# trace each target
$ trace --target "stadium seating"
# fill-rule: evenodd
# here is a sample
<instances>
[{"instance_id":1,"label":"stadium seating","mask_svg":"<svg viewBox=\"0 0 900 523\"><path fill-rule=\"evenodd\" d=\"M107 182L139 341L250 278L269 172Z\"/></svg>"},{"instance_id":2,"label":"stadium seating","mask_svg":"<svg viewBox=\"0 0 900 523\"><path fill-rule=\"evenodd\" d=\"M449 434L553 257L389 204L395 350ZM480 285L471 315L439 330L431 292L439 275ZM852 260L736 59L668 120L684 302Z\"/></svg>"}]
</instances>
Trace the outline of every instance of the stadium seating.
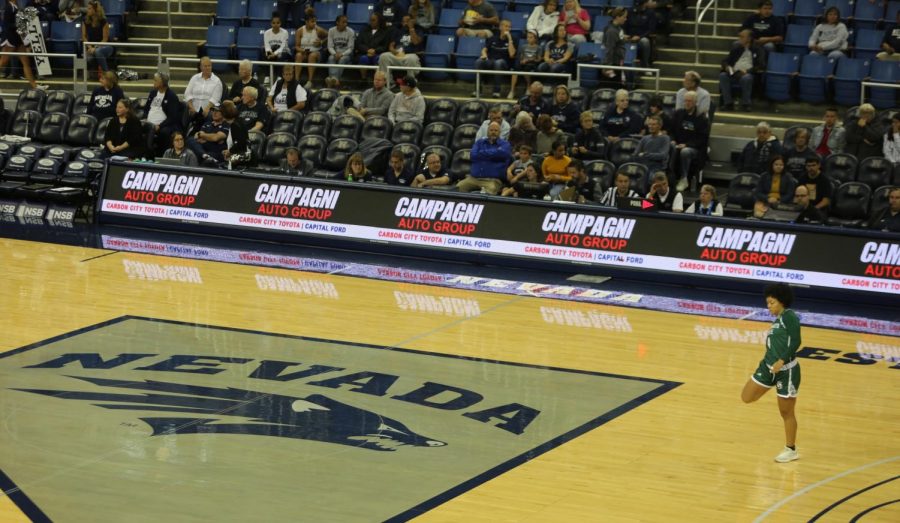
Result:
<instances>
[{"instance_id":1,"label":"stadium seating","mask_svg":"<svg viewBox=\"0 0 900 523\"><path fill-rule=\"evenodd\" d=\"M866 184L873 190L892 183L893 169L893 164L885 158L881 157L870 157L861 161L857 169L857 174L856 181Z\"/></svg>"},{"instance_id":2,"label":"stadium seating","mask_svg":"<svg viewBox=\"0 0 900 523\"><path fill-rule=\"evenodd\" d=\"M252 61L261 60L263 57L262 52L264 43L263 36L266 30L262 28L246 27L239 27L236 40L236 58L240 60L246 59Z\"/></svg>"},{"instance_id":3,"label":"stadium seating","mask_svg":"<svg viewBox=\"0 0 900 523\"><path fill-rule=\"evenodd\" d=\"M230 26L235 28L241 26L248 13L248 0L229 0L218 2L216 6L215 24L219 26Z\"/></svg>"},{"instance_id":4,"label":"stadium seating","mask_svg":"<svg viewBox=\"0 0 900 523\"><path fill-rule=\"evenodd\" d=\"M761 175L754 173L746 172L738 174L729 181L726 203L723 210L728 214L732 214L728 211L735 211L739 215L746 215L746 211L752 210L755 202L754 191Z\"/></svg>"},{"instance_id":5,"label":"stadium seating","mask_svg":"<svg viewBox=\"0 0 900 523\"><path fill-rule=\"evenodd\" d=\"M318 25L326 29L334 27L337 16L345 14L344 13L345 8L343 2L315 2L313 5Z\"/></svg>"},{"instance_id":6,"label":"stadium seating","mask_svg":"<svg viewBox=\"0 0 900 523\"><path fill-rule=\"evenodd\" d=\"M853 16L853 24L856 29L875 29L877 25L883 20L885 12L885 0L876 0L872 2L865 0L858 0L855 4Z\"/></svg>"},{"instance_id":7,"label":"stadium seating","mask_svg":"<svg viewBox=\"0 0 900 523\"><path fill-rule=\"evenodd\" d=\"M361 30L368 26L371 15L374 11L374 3L349 3L346 7L346 14L348 18L348 26L358 33Z\"/></svg>"},{"instance_id":8,"label":"stadium seating","mask_svg":"<svg viewBox=\"0 0 900 523\"><path fill-rule=\"evenodd\" d=\"M452 160L453 154L451 150L447 147L442 145L432 145L428 146L423 146L420 157L419 166L421 168L425 166L425 161L428 155L433 153L438 155L441 159L441 164L444 169L448 168Z\"/></svg>"},{"instance_id":9,"label":"stadium seating","mask_svg":"<svg viewBox=\"0 0 900 523\"><path fill-rule=\"evenodd\" d=\"M406 143L418 145L422 134L422 125L414 121L404 121L395 124L390 138L393 143Z\"/></svg>"},{"instance_id":10,"label":"stadium seating","mask_svg":"<svg viewBox=\"0 0 900 523\"><path fill-rule=\"evenodd\" d=\"M358 150L358 143L354 140L346 138L339 138L341 139L332 140L328 145L326 149L322 164L322 170L332 173L339 174L343 172L350 156Z\"/></svg>"},{"instance_id":11,"label":"stadium seating","mask_svg":"<svg viewBox=\"0 0 900 523\"><path fill-rule=\"evenodd\" d=\"M268 29L271 25L271 17L273 12L277 12L277 0L249 0L247 15L249 27L264 28ZM283 27L287 27L286 21L283 21Z\"/></svg>"},{"instance_id":12,"label":"stadium seating","mask_svg":"<svg viewBox=\"0 0 900 523\"><path fill-rule=\"evenodd\" d=\"M479 126L487 119L487 105L483 102L479 100L470 100L461 104L459 107L456 118L456 125L473 124Z\"/></svg>"},{"instance_id":13,"label":"stadium seating","mask_svg":"<svg viewBox=\"0 0 900 523\"><path fill-rule=\"evenodd\" d=\"M271 132L286 132L295 136L299 133L303 120L303 115L299 111L293 110L278 111L273 117L270 125L271 129Z\"/></svg>"},{"instance_id":14,"label":"stadium seating","mask_svg":"<svg viewBox=\"0 0 900 523\"><path fill-rule=\"evenodd\" d=\"M47 91L44 109L47 113L54 112L58 112L69 115L72 113L72 109L74 105L74 98L71 92L59 90Z\"/></svg>"},{"instance_id":15,"label":"stadium seating","mask_svg":"<svg viewBox=\"0 0 900 523\"><path fill-rule=\"evenodd\" d=\"M288 147L295 146L296 142L294 135L282 132L277 132L269 135L266 140L262 159L264 163L271 165L279 165L281 159L285 157L285 152Z\"/></svg>"},{"instance_id":16,"label":"stadium seating","mask_svg":"<svg viewBox=\"0 0 900 523\"><path fill-rule=\"evenodd\" d=\"M330 136L331 140L342 138L350 139L355 141L359 141L363 123L356 117L351 115L343 115L333 120Z\"/></svg>"},{"instance_id":17,"label":"stadium seating","mask_svg":"<svg viewBox=\"0 0 900 523\"><path fill-rule=\"evenodd\" d=\"M450 147L453 151L458 151L462 149L470 149L474 143L479 126L474 124L464 124L456 127L451 138Z\"/></svg>"},{"instance_id":18,"label":"stadium seating","mask_svg":"<svg viewBox=\"0 0 900 523\"><path fill-rule=\"evenodd\" d=\"M296 145L300 153L300 159L311 162L314 167L318 166L322 163L327 145L327 141L325 137L320 135L314 135L304 134L300 139Z\"/></svg>"},{"instance_id":19,"label":"stadium seating","mask_svg":"<svg viewBox=\"0 0 900 523\"><path fill-rule=\"evenodd\" d=\"M426 42L425 51L423 55L423 66L434 68L450 68L450 59L454 51L456 44L456 37L445 35L430 35ZM441 72L424 71L422 74L424 78L432 80L443 80L449 77L449 73Z\"/></svg>"},{"instance_id":20,"label":"stadium seating","mask_svg":"<svg viewBox=\"0 0 900 523\"><path fill-rule=\"evenodd\" d=\"M855 181L856 173L858 165L858 161L853 155L846 153L830 154L825 160L823 172L827 177L840 183Z\"/></svg>"},{"instance_id":21,"label":"stadium seating","mask_svg":"<svg viewBox=\"0 0 900 523\"><path fill-rule=\"evenodd\" d=\"M213 60L220 59L232 59L232 51L236 44L237 32L237 28L232 26L224 26L214 25L209 27L207 31L206 50L206 55ZM228 64L214 63L213 70L217 72L223 72L232 69ZM220 6L228 2L219 3Z\"/></svg>"},{"instance_id":22,"label":"stadium seating","mask_svg":"<svg viewBox=\"0 0 900 523\"><path fill-rule=\"evenodd\" d=\"M404 164L412 170L415 171L419 163L421 152L418 146L412 143L399 143L393 147L392 152L397 151L403 154L404 160Z\"/></svg>"},{"instance_id":23,"label":"stadium seating","mask_svg":"<svg viewBox=\"0 0 900 523\"><path fill-rule=\"evenodd\" d=\"M873 60L878 52L880 52L884 31L875 29L860 29L855 32L855 38L854 57L866 60Z\"/></svg>"},{"instance_id":24,"label":"stadium seating","mask_svg":"<svg viewBox=\"0 0 900 523\"><path fill-rule=\"evenodd\" d=\"M464 36L457 39L456 56L456 67L459 69L475 69L475 62L480 57L481 52L485 45L485 39L481 38ZM469 80L474 79L474 74L464 73L458 73L457 76L460 80ZM491 76L483 76L482 82L490 81Z\"/></svg>"},{"instance_id":25,"label":"stadium seating","mask_svg":"<svg viewBox=\"0 0 900 523\"><path fill-rule=\"evenodd\" d=\"M385 139L392 134L393 123L385 116L376 116L374 117L367 118L361 129L361 140L363 141L373 139Z\"/></svg>"},{"instance_id":26,"label":"stadium seating","mask_svg":"<svg viewBox=\"0 0 900 523\"><path fill-rule=\"evenodd\" d=\"M420 143L423 147L436 146L444 146L449 144L454 130L453 126L445 122L431 122L424 127Z\"/></svg>"},{"instance_id":27,"label":"stadium seating","mask_svg":"<svg viewBox=\"0 0 900 523\"><path fill-rule=\"evenodd\" d=\"M870 80L874 82L888 84L897 84L900 80L900 62L896 61L883 61L877 60L871 63ZM883 87L873 87L868 88L868 98L871 104L880 109L896 107L898 98L898 89Z\"/></svg>"},{"instance_id":28,"label":"stadium seating","mask_svg":"<svg viewBox=\"0 0 900 523\"><path fill-rule=\"evenodd\" d=\"M791 54L807 54L809 50L808 46L808 42L813 30L813 25L789 24L787 28L783 46L784 53Z\"/></svg>"},{"instance_id":29,"label":"stadium seating","mask_svg":"<svg viewBox=\"0 0 900 523\"><path fill-rule=\"evenodd\" d=\"M427 110L426 117L426 122L444 122L455 126L459 105L455 100L447 98L442 98L435 100Z\"/></svg>"},{"instance_id":30,"label":"stadium seating","mask_svg":"<svg viewBox=\"0 0 900 523\"><path fill-rule=\"evenodd\" d=\"M841 58L838 62L833 79L834 99L836 103L843 105L855 105L859 102L860 87L862 80L869 74L870 66L870 61L856 58Z\"/></svg>"},{"instance_id":31,"label":"stadium seating","mask_svg":"<svg viewBox=\"0 0 900 523\"><path fill-rule=\"evenodd\" d=\"M868 185L858 182L846 182L841 184L833 194L832 203L826 223L830 225L836 225L848 227L859 227L863 225L868 215L869 205L872 190Z\"/></svg>"},{"instance_id":32,"label":"stadium seating","mask_svg":"<svg viewBox=\"0 0 900 523\"><path fill-rule=\"evenodd\" d=\"M791 100L792 86L794 77L799 71L800 60L798 55L785 53L770 53L769 55L766 76L766 96L771 100L783 102Z\"/></svg>"},{"instance_id":33,"label":"stadium seating","mask_svg":"<svg viewBox=\"0 0 900 523\"><path fill-rule=\"evenodd\" d=\"M452 178L461 180L471 173L471 149L465 149L457 150L452 157L448 170Z\"/></svg>"},{"instance_id":34,"label":"stadium seating","mask_svg":"<svg viewBox=\"0 0 900 523\"><path fill-rule=\"evenodd\" d=\"M828 79L832 76L837 61L824 55L807 55L803 57L798 77L798 97L800 101L815 104L824 103L828 96Z\"/></svg>"},{"instance_id":35,"label":"stadium seating","mask_svg":"<svg viewBox=\"0 0 900 523\"><path fill-rule=\"evenodd\" d=\"M331 119L327 113L319 111L314 111L309 113L304 117L301 130L301 136L314 135L318 135L324 138L330 136Z\"/></svg>"}]
</instances>

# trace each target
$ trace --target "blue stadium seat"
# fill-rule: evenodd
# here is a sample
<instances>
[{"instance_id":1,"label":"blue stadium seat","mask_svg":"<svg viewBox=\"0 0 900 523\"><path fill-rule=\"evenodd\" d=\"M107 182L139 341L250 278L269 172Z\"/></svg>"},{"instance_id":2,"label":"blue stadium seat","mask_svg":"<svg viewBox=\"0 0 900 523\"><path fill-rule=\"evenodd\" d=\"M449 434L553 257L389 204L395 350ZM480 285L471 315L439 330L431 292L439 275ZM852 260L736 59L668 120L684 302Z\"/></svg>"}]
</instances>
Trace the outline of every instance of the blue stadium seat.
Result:
<instances>
[{"instance_id":1,"label":"blue stadium seat","mask_svg":"<svg viewBox=\"0 0 900 523\"><path fill-rule=\"evenodd\" d=\"M456 55L456 60L457 68L462 69L475 69L475 62L480 57L481 52L485 45L485 39L474 37L460 37L457 42ZM474 74L462 73L457 75L459 79L474 79ZM484 81L487 77L481 79Z\"/></svg>"},{"instance_id":2,"label":"blue stadium seat","mask_svg":"<svg viewBox=\"0 0 900 523\"><path fill-rule=\"evenodd\" d=\"M634 0L610 0L609 4L611 8L612 7L623 7L627 9L630 9L634 7Z\"/></svg>"},{"instance_id":3,"label":"blue stadium seat","mask_svg":"<svg viewBox=\"0 0 900 523\"><path fill-rule=\"evenodd\" d=\"M859 104L861 82L869 73L870 65L870 61L856 58L841 58L838 62L833 81L835 102L842 105L852 106Z\"/></svg>"},{"instance_id":4,"label":"blue stadium seat","mask_svg":"<svg viewBox=\"0 0 900 523\"><path fill-rule=\"evenodd\" d=\"M231 0L227 1L221 1L217 3L215 18L215 24L219 25L237 27L243 24L243 19L247 17L248 9L248 0Z\"/></svg>"},{"instance_id":5,"label":"blue stadium seat","mask_svg":"<svg viewBox=\"0 0 900 523\"><path fill-rule=\"evenodd\" d=\"M593 19L591 29L592 32L596 31L603 32L608 25L611 21L611 17L606 15L596 15Z\"/></svg>"},{"instance_id":6,"label":"blue stadium seat","mask_svg":"<svg viewBox=\"0 0 900 523\"><path fill-rule=\"evenodd\" d=\"M837 7L841 15L841 18L845 20L850 17L853 10L853 5L856 0L824 0L823 12L831 7Z\"/></svg>"},{"instance_id":7,"label":"blue stadium seat","mask_svg":"<svg viewBox=\"0 0 900 523\"><path fill-rule=\"evenodd\" d=\"M800 101L816 104L825 102L827 98L828 88L828 78L833 74L837 60L832 59L822 55L807 55L803 57L800 70L798 77L798 97Z\"/></svg>"},{"instance_id":8,"label":"blue stadium seat","mask_svg":"<svg viewBox=\"0 0 900 523\"><path fill-rule=\"evenodd\" d=\"M346 8L346 13L348 17L348 26L358 33L362 29L368 26L371 15L374 11L374 5L370 3L363 4L361 3L349 3Z\"/></svg>"},{"instance_id":9,"label":"blue stadium seat","mask_svg":"<svg viewBox=\"0 0 900 523\"><path fill-rule=\"evenodd\" d=\"M873 29L863 29L856 31L854 57L864 59L874 59L877 53L880 52L881 43L885 31Z\"/></svg>"},{"instance_id":10,"label":"blue stadium seat","mask_svg":"<svg viewBox=\"0 0 900 523\"><path fill-rule=\"evenodd\" d=\"M237 31L235 27L214 25L207 28L206 54L212 59L232 59L232 50L236 43ZM213 69L218 72L229 70L230 68L228 64L217 64L213 63Z\"/></svg>"},{"instance_id":11,"label":"blue stadium seat","mask_svg":"<svg viewBox=\"0 0 900 523\"><path fill-rule=\"evenodd\" d=\"M609 5L609 0L585 0L579 3L582 8L587 10L592 13L597 13L605 11Z\"/></svg>"},{"instance_id":12,"label":"blue stadium seat","mask_svg":"<svg viewBox=\"0 0 900 523\"><path fill-rule=\"evenodd\" d=\"M250 0L248 7L247 15L250 27L260 27L269 28L271 24L271 17L273 12L277 12L277 0ZM287 25L283 23L283 28Z\"/></svg>"},{"instance_id":13,"label":"blue stadium seat","mask_svg":"<svg viewBox=\"0 0 900 523\"><path fill-rule=\"evenodd\" d=\"M818 17L823 14L824 9L823 0L795 0L791 21L793 24L808 25L814 25Z\"/></svg>"},{"instance_id":14,"label":"blue stadium seat","mask_svg":"<svg viewBox=\"0 0 900 523\"><path fill-rule=\"evenodd\" d=\"M236 58L240 60L247 59L253 61L262 59L263 36L267 29L250 27L238 27L236 43Z\"/></svg>"},{"instance_id":15,"label":"blue stadium seat","mask_svg":"<svg viewBox=\"0 0 900 523\"><path fill-rule=\"evenodd\" d=\"M124 21L124 19L127 8L125 0L103 0L102 3L106 18L110 24L114 23L118 23L120 27Z\"/></svg>"},{"instance_id":16,"label":"blue stadium seat","mask_svg":"<svg viewBox=\"0 0 900 523\"><path fill-rule=\"evenodd\" d=\"M788 15L793 12L794 8L794 0L773 0L773 15L778 16L784 19L786 24Z\"/></svg>"},{"instance_id":17,"label":"blue stadium seat","mask_svg":"<svg viewBox=\"0 0 900 523\"><path fill-rule=\"evenodd\" d=\"M343 2L316 2L314 5L314 9L317 19L318 25L326 29L328 29L335 26L335 22L337 17L344 14L345 8Z\"/></svg>"},{"instance_id":18,"label":"blue stadium seat","mask_svg":"<svg viewBox=\"0 0 900 523\"><path fill-rule=\"evenodd\" d=\"M459 21L463 15L463 9L446 8L441 11L437 26L438 28L438 34L451 35L455 35L456 31L459 26Z\"/></svg>"},{"instance_id":19,"label":"blue stadium seat","mask_svg":"<svg viewBox=\"0 0 900 523\"><path fill-rule=\"evenodd\" d=\"M633 43L625 43L625 56L623 62L624 66L634 66L637 59L638 47L636 43L632 42Z\"/></svg>"},{"instance_id":20,"label":"blue stadium seat","mask_svg":"<svg viewBox=\"0 0 900 523\"><path fill-rule=\"evenodd\" d=\"M425 67L446 68L450 67L450 58L454 51L456 43L456 37L448 35L430 35L426 43L426 47L423 57ZM423 72L422 74L427 78L434 80L445 80L450 74L443 72Z\"/></svg>"},{"instance_id":21,"label":"blue stadium seat","mask_svg":"<svg viewBox=\"0 0 900 523\"><path fill-rule=\"evenodd\" d=\"M853 15L853 23L856 29L875 29L877 24L884 19L885 11L885 0L876 0L875 3L871 3L867 0L857 0Z\"/></svg>"},{"instance_id":22,"label":"blue stadium seat","mask_svg":"<svg viewBox=\"0 0 900 523\"><path fill-rule=\"evenodd\" d=\"M770 53L769 55L765 81L766 85L765 91L767 97L771 100L784 102L791 100L792 82L794 75L799 72L800 59L798 55L787 53Z\"/></svg>"},{"instance_id":23,"label":"blue stadium seat","mask_svg":"<svg viewBox=\"0 0 900 523\"><path fill-rule=\"evenodd\" d=\"M870 75L871 81L880 83L891 84L895 84L900 83L900 62L896 61L883 61L877 60L872 63ZM872 105L879 109L893 108L897 106L898 89L880 87L869 87L869 100Z\"/></svg>"},{"instance_id":24,"label":"blue stadium seat","mask_svg":"<svg viewBox=\"0 0 900 523\"><path fill-rule=\"evenodd\" d=\"M51 23L51 30L50 51L56 53L75 53L80 54L82 33L80 22L71 23L55 21ZM66 65L71 68L71 63Z\"/></svg>"},{"instance_id":25,"label":"blue stadium seat","mask_svg":"<svg viewBox=\"0 0 900 523\"><path fill-rule=\"evenodd\" d=\"M884 20L886 25L890 25L895 23L897 18L897 13L900 12L900 1L894 0L890 0L888 4L885 14Z\"/></svg>"},{"instance_id":26,"label":"blue stadium seat","mask_svg":"<svg viewBox=\"0 0 900 523\"><path fill-rule=\"evenodd\" d=\"M600 44L590 42L586 42L578 45L578 56L583 57L589 54L593 54L596 58L590 63L598 65L605 55L606 49ZM583 87L597 87L600 71L601 70L593 68L580 68L579 84Z\"/></svg>"},{"instance_id":27,"label":"blue stadium seat","mask_svg":"<svg viewBox=\"0 0 900 523\"><path fill-rule=\"evenodd\" d=\"M808 42L814 28L812 25L789 24L787 28L783 46L784 53L805 54L809 52Z\"/></svg>"},{"instance_id":28,"label":"blue stadium seat","mask_svg":"<svg viewBox=\"0 0 900 523\"><path fill-rule=\"evenodd\" d=\"M515 40L517 41L525 37L526 26L527 20L530 15L530 13L506 11L505 16L511 23L511 33Z\"/></svg>"}]
</instances>

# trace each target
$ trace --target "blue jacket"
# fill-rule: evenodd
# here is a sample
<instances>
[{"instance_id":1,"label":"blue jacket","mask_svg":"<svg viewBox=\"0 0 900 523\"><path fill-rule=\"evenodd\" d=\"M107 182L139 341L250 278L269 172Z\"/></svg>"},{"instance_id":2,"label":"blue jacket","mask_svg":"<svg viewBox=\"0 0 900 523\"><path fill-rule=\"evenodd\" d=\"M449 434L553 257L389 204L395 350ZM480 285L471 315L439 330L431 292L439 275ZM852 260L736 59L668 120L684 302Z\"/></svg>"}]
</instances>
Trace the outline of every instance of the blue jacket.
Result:
<instances>
[{"instance_id":1,"label":"blue jacket","mask_svg":"<svg viewBox=\"0 0 900 523\"><path fill-rule=\"evenodd\" d=\"M491 143L487 138L476 140L471 152L471 175L476 178L494 178L502 180L506 178L506 169L512 158L511 146L508 141L499 138L495 143Z\"/></svg>"}]
</instances>

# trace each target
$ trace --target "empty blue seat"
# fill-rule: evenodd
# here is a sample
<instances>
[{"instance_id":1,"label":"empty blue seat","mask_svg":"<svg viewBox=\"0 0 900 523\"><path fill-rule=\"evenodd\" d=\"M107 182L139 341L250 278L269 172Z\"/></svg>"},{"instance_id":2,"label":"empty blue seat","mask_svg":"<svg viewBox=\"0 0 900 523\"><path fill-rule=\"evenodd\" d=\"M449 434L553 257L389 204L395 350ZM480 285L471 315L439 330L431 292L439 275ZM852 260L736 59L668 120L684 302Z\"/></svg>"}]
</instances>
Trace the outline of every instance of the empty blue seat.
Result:
<instances>
[{"instance_id":1,"label":"empty blue seat","mask_svg":"<svg viewBox=\"0 0 900 523\"><path fill-rule=\"evenodd\" d=\"M824 15L824 11L831 7L837 7L841 15L842 19L844 19L846 24L846 18L850 17L853 10L853 5L856 0L824 0L823 13Z\"/></svg>"},{"instance_id":2,"label":"empty blue seat","mask_svg":"<svg viewBox=\"0 0 900 523\"><path fill-rule=\"evenodd\" d=\"M82 35L81 22L72 23L55 21L51 23L51 30L50 51L56 53L73 53L80 54ZM71 66L71 64L66 65Z\"/></svg>"},{"instance_id":3,"label":"empty blue seat","mask_svg":"<svg viewBox=\"0 0 900 523\"><path fill-rule=\"evenodd\" d=\"M823 0L795 0L792 17L791 19L793 24L810 25L814 25L816 20L824 12Z\"/></svg>"},{"instance_id":4,"label":"empty blue seat","mask_svg":"<svg viewBox=\"0 0 900 523\"><path fill-rule=\"evenodd\" d=\"M898 12L900 12L900 1L893 0L889 2L884 16L885 24L888 25L896 23L897 17Z\"/></svg>"},{"instance_id":5,"label":"empty blue seat","mask_svg":"<svg viewBox=\"0 0 900 523\"><path fill-rule=\"evenodd\" d=\"M593 19L591 29L592 32L596 31L603 32L608 25L611 21L611 17L606 15L596 15Z\"/></svg>"},{"instance_id":6,"label":"empty blue seat","mask_svg":"<svg viewBox=\"0 0 900 523\"><path fill-rule=\"evenodd\" d=\"M871 66L870 79L874 82L889 84L895 84L900 83L900 62L896 61L874 61ZM897 107L897 96L898 90L884 87L869 87L869 100L871 104L880 109Z\"/></svg>"},{"instance_id":7,"label":"empty blue seat","mask_svg":"<svg viewBox=\"0 0 900 523\"><path fill-rule=\"evenodd\" d=\"M456 43L456 37L449 35L442 35L430 35L426 43L425 51L423 57L425 67L446 68L450 67L450 58L454 51ZM442 80L448 77L448 73L442 72L423 72L422 74L427 78L435 80Z\"/></svg>"},{"instance_id":8,"label":"empty blue seat","mask_svg":"<svg viewBox=\"0 0 900 523\"><path fill-rule=\"evenodd\" d=\"M316 2L314 5L314 9L318 25L326 29L328 29L335 26L335 22L337 17L344 14L345 8L343 2Z\"/></svg>"},{"instance_id":9,"label":"empty blue seat","mask_svg":"<svg viewBox=\"0 0 900 523\"><path fill-rule=\"evenodd\" d=\"M609 4L611 8L612 7L623 7L629 9L634 8L634 0L610 0Z\"/></svg>"},{"instance_id":10,"label":"empty blue seat","mask_svg":"<svg viewBox=\"0 0 900 523\"><path fill-rule=\"evenodd\" d=\"M455 35L456 31L459 26L459 21L463 16L463 9L446 8L441 11L437 26L438 26L438 34L451 35Z\"/></svg>"},{"instance_id":11,"label":"empty blue seat","mask_svg":"<svg viewBox=\"0 0 900 523\"><path fill-rule=\"evenodd\" d=\"M885 11L885 0L876 0L873 4L866 0L857 0L853 15L853 20L854 26L858 29L874 29L879 22L884 19Z\"/></svg>"},{"instance_id":12,"label":"empty blue seat","mask_svg":"<svg viewBox=\"0 0 900 523\"><path fill-rule=\"evenodd\" d=\"M222 25L236 27L241 25L245 17L246 19L248 12L248 0L230 0L228 1L221 1L217 3L216 13L215 17L216 25Z\"/></svg>"},{"instance_id":13,"label":"empty blue seat","mask_svg":"<svg viewBox=\"0 0 900 523\"><path fill-rule=\"evenodd\" d=\"M835 102L842 105L852 106L859 104L860 94L860 86L862 79L869 75L870 64L869 60L854 58L841 58L838 62L833 80L834 96Z\"/></svg>"},{"instance_id":14,"label":"empty blue seat","mask_svg":"<svg viewBox=\"0 0 900 523\"><path fill-rule=\"evenodd\" d=\"M527 20L531 13L517 12L506 12L505 17L511 21L511 33L515 40L518 40L524 38L526 29Z\"/></svg>"},{"instance_id":15,"label":"empty blue seat","mask_svg":"<svg viewBox=\"0 0 900 523\"><path fill-rule=\"evenodd\" d=\"M788 14L792 13L794 9L794 0L773 0L773 15L783 18L786 23Z\"/></svg>"},{"instance_id":16,"label":"empty blue seat","mask_svg":"<svg viewBox=\"0 0 900 523\"><path fill-rule=\"evenodd\" d=\"M807 54L809 50L808 42L814 28L812 25L789 24L787 28L783 45L784 53L803 54Z\"/></svg>"},{"instance_id":17,"label":"empty blue seat","mask_svg":"<svg viewBox=\"0 0 900 523\"><path fill-rule=\"evenodd\" d=\"M605 55L606 50L602 45L591 42L586 42L578 45L579 62L584 63L585 57L591 54L595 56L589 63L598 65ZM579 68L579 84L583 87L587 87L594 88L598 83L600 70L595 68Z\"/></svg>"},{"instance_id":18,"label":"empty blue seat","mask_svg":"<svg viewBox=\"0 0 900 523\"><path fill-rule=\"evenodd\" d=\"M362 29L363 29L369 25L370 18L374 10L374 5L370 3L363 4L361 3L351 3L346 6L346 14L348 18L348 26L358 33Z\"/></svg>"},{"instance_id":19,"label":"empty blue seat","mask_svg":"<svg viewBox=\"0 0 900 523\"><path fill-rule=\"evenodd\" d=\"M117 23L121 26L124 21L124 19L127 8L125 0L103 0L102 3L107 21L110 23Z\"/></svg>"},{"instance_id":20,"label":"empty blue seat","mask_svg":"<svg viewBox=\"0 0 900 523\"><path fill-rule=\"evenodd\" d=\"M587 9L589 12L594 13L603 12L609 5L609 0L585 0L579 3L583 9Z\"/></svg>"},{"instance_id":21,"label":"empty blue seat","mask_svg":"<svg viewBox=\"0 0 900 523\"><path fill-rule=\"evenodd\" d=\"M803 57L798 78L798 97L800 101L816 104L825 102L827 98L828 88L828 79L834 72L836 61L823 55L807 55Z\"/></svg>"},{"instance_id":22,"label":"empty blue seat","mask_svg":"<svg viewBox=\"0 0 900 523\"><path fill-rule=\"evenodd\" d=\"M873 29L863 29L856 31L854 57L864 59L874 59L877 53L880 52L881 43L885 31Z\"/></svg>"},{"instance_id":23,"label":"empty blue seat","mask_svg":"<svg viewBox=\"0 0 900 523\"><path fill-rule=\"evenodd\" d=\"M277 11L277 0L250 0L248 5L247 16L250 27L270 27L272 14ZM288 25L282 21L284 28Z\"/></svg>"},{"instance_id":24,"label":"empty blue seat","mask_svg":"<svg viewBox=\"0 0 900 523\"><path fill-rule=\"evenodd\" d=\"M481 52L485 45L485 39L476 37L460 37L457 42L456 55L456 60L457 68L462 69L475 69L475 62L480 57ZM475 75L466 73L460 73L457 78L464 79L473 79Z\"/></svg>"},{"instance_id":25,"label":"empty blue seat","mask_svg":"<svg viewBox=\"0 0 900 523\"><path fill-rule=\"evenodd\" d=\"M236 43L237 31L235 27L229 26L220 26L215 25L208 27L207 31L206 54L212 59L232 59L232 50ZM224 71L229 69L228 64L218 64L214 63L213 67L215 71Z\"/></svg>"},{"instance_id":26,"label":"empty blue seat","mask_svg":"<svg viewBox=\"0 0 900 523\"><path fill-rule=\"evenodd\" d=\"M263 37L266 29L250 27L240 27L238 30L236 44L236 58L240 60L247 59L253 61L262 59L262 50L264 42Z\"/></svg>"},{"instance_id":27,"label":"empty blue seat","mask_svg":"<svg viewBox=\"0 0 900 523\"><path fill-rule=\"evenodd\" d=\"M794 75L799 71L800 60L798 55L787 53L770 53L769 56L765 80L766 82L766 96L771 100L784 102L791 100L791 94Z\"/></svg>"}]
</instances>

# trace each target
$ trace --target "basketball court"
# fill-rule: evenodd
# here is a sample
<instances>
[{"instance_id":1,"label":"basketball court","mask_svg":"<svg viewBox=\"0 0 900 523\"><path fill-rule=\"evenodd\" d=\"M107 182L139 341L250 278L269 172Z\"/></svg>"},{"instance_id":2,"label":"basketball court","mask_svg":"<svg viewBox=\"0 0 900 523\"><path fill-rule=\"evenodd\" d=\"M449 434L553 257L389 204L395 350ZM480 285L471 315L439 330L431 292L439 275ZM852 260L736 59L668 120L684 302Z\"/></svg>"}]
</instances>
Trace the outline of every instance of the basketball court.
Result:
<instances>
[{"instance_id":1,"label":"basketball court","mask_svg":"<svg viewBox=\"0 0 900 523\"><path fill-rule=\"evenodd\" d=\"M103 236L104 249L0 238L0 257L6 280L0 308L0 468L2 521L460 521L900 521L900 403L900 317L893 311L800 301L803 379L797 405L800 460L783 465L772 461L783 445L782 425L773 392L751 406L740 402L740 390L763 353L768 321L761 298L683 289L655 296L640 285L561 282L510 271L507 279L462 273L463 265L446 266L443 273L391 264L354 263L233 248L222 249Z\"/></svg>"}]
</instances>

